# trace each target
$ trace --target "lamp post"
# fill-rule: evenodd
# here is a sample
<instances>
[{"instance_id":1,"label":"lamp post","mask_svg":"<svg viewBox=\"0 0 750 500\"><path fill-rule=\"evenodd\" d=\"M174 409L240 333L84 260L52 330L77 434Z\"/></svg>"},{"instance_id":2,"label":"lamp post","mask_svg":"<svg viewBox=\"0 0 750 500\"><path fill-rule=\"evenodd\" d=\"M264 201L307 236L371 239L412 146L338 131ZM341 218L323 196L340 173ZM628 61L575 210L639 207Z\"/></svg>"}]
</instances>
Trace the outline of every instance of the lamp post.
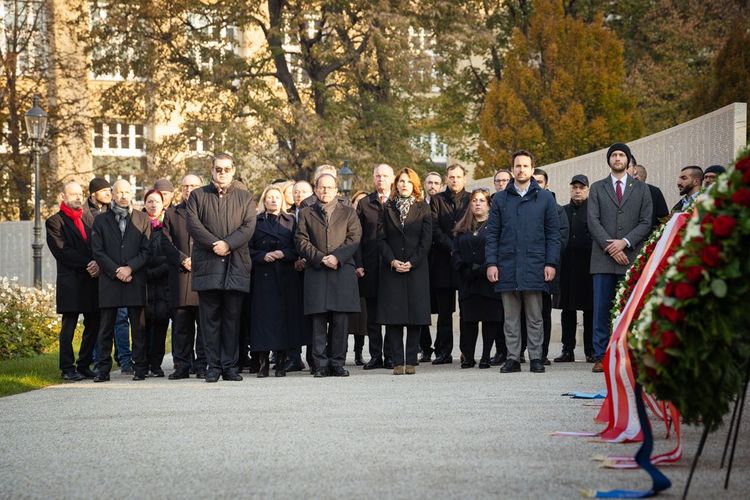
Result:
<instances>
[{"instance_id":1,"label":"lamp post","mask_svg":"<svg viewBox=\"0 0 750 500\"><path fill-rule=\"evenodd\" d=\"M33 229L34 239L32 244L33 254L33 279L35 288L41 288L42 284L42 256L41 225L40 205L41 201L40 192L40 158L41 146L45 136L47 121L47 114L39 105L40 98L35 94L32 107L25 115L25 122L34 162L35 209L34 230Z\"/></svg>"},{"instance_id":2,"label":"lamp post","mask_svg":"<svg viewBox=\"0 0 750 500\"><path fill-rule=\"evenodd\" d=\"M349 168L349 164L348 160L345 160L342 167L338 170L338 176L340 180L341 189L344 193L344 194L348 199L352 188L353 177L354 175L353 171Z\"/></svg>"}]
</instances>

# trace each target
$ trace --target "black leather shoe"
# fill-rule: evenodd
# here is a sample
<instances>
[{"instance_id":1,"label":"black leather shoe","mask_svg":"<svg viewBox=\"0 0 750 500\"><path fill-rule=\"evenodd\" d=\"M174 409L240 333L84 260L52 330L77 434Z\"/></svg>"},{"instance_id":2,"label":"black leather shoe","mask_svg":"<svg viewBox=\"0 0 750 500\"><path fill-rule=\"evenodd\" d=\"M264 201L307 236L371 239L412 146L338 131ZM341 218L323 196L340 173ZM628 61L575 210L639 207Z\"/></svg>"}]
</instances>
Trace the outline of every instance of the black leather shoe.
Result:
<instances>
[{"instance_id":1,"label":"black leather shoe","mask_svg":"<svg viewBox=\"0 0 750 500\"><path fill-rule=\"evenodd\" d=\"M586 362L589 363L594 363L596 362L596 358L592 355L588 355L590 356L586 356Z\"/></svg>"},{"instance_id":2,"label":"black leather shoe","mask_svg":"<svg viewBox=\"0 0 750 500\"><path fill-rule=\"evenodd\" d=\"M236 369L229 369L231 370L224 371L221 376L223 380L228 381L242 381L243 377L240 375Z\"/></svg>"},{"instance_id":3,"label":"black leather shoe","mask_svg":"<svg viewBox=\"0 0 750 500\"><path fill-rule=\"evenodd\" d=\"M433 365L451 364L453 360L452 356L449 354L442 354L438 356L432 362Z\"/></svg>"},{"instance_id":4,"label":"black leather shoe","mask_svg":"<svg viewBox=\"0 0 750 500\"><path fill-rule=\"evenodd\" d=\"M329 372L328 367L322 367L324 368L320 368L315 371L314 376L316 378L323 378L328 376Z\"/></svg>"},{"instance_id":5,"label":"black leather shoe","mask_svg":"<svg viewBox=\"0 0 750 500\"><path fill-rule=\"evenodd\" d=\"M507 373L520 372L521 370L519 362L514 360L508 359L500 369L500 373Z\"/></svg>"},{"instance_id":6,"label":"black leather shoe","mask_svg":"<svg viewBox=\"0 0 750 500\"><path fill-rule=\"evenodd\" d=\"M78 368L77 371L80 374L85 378L90 379L92 379L96 377L96 372L95 372L88 367L84 367L82 368Z\"/></svg>"},{"instance_id":7,"label":"black leather shoe","mask_svg":"<svg viewBox=\"0 0 750 500\"><path fill-rule=\"evenodd\" d=\"M294 359L289 359L286 363L284 367L283 367L285 372L293 372L302 371L305 369L305 365L301 361Z\"/></svg>"},{"instance_id":8,"label":"black leather shoe","mask_svg":"<svg viewBox=\"0 0 750 500\"><path fill-rule=\"evenodd\" d=\"M530 362L530 372L537 373L543 373L545 372L545 368L544 361L541 359L532 359Z\"/></svg>"},{"instance_id":9,"label":"black leather shoe","mask_svg":"<svg viewBox=\"0 0 750 500\"><path fill-rule=\"evenodd\" d=\"M348 377L349 373L345 368L337 366L338 367L333 367L331 371L331 375L335 377Z\"/></svg>"},{"instance_id":10,"label":"black leather shoe","mask_svg":"<svg viewBox=\"0 0 750 500\"><path fill-rule=\"evenodd\" d=\"M370 370L374 369L383 368L383 363L382 358L371 358L363 367L364 370Z\"/></svg>"},{"instance_id":11,"label":"black leather shoe","mask_svg":"<svg viewBox=\"0 0 750 500\"><path fill-rule=\"evenodd\" d=\"M213 383L218 382L219 379L222 373L218 370L213 370L209 369L206 374L205 379L206 383Z\"/></svg>"},{"instance_id":12,"label":"black leather shoe","mask_svg":"<svg viewBox=\"0 0 750 500\"><path fill-rule=\"evenodd\" d=\"M134 369L131 367L125 367L121 369L121 374L126 375L131 375L135 373Z\"/></svg>"},{"instance_id":13,"label":"black leather shoe","mask_svg":"<svg viewBox=\"0 0 750 500\"><path fill-rule=\"evenodd\" d=\"M389 358L385 358L385 359L383 363L383 368L392 370L394 367L392 360Z\"/></svg>"},{"instance_id":14,"label":"black leather shoe","mask_svg":"<svg viewBox=\"0 0 750 500\"><path fill-rule=\"evenodd\" d=\"M491 366L499 366L506 362L506 356L501 354L502 353L497 353L495 356L491 357L489 361Z\"/></svg>"},{"instance_id":15,"label":"black leather shoe","mask_svg":"<svg viewBox=\"0 0 750 500\"><path fill-rule=\"evenodd\" d=\"M365 363L363 359L362 353L361 351L359 352L355 352L355 366L363 366Z\"/></svg>"},{"instance_id":16,"label":"black leather shoe","mask_svg":"<svg viewBox=\"0 0 750 500\"><path fill-rule=\"evenodd\" d=\"M568 352L564 352L559 356L560 357L554 358L554 362L557 363L567 363L574 362L575 358L573 354Z\"/></svg>"},{"instance_id":17,"label":"black leather shoe","mask_svg":"<svg viewBox=\"0 0 750 500\"><path fill-rule=\"evenodd\" d=\"M110 377L109 373L98 373L93 380L94 383L105 382L110 381Z\"/></svg>"},{"instance_id":18,"label":"black leather shoe","mask_svg":"<svg viewBox=\"0 0 750 500\"><path fill-rule=\"evenodd\" d=\"M543 357L542 360L543 365L546 366L550 366L551 364L550 360L546 357Z\"/></svg>"},{"instance_id":19,"label":"black leather shoe","mask_svg":"<svg viewBox=\"0 0 750 500\"><path fill-rule=\"evenodd\" d=\"M491 367L491 365L489 359L484 359L484 358L480 360L479 365L479 369L487 369Z\"/></svg>"},{"instance_id":20,"label":"black leather shoe","mask_svg":"<svg viewBox=\"0 0 750 500\"><path fill-rule=\"evenodd\" d=\"M74 381L72 382L84 380L86 377L80 373L76 371L67 371L61 373L61 378L66 381Z\"/></svg>"},{"instance_id":21,"label":"black leather shoe","mask_svg":"<svg viewBox=\"0 0 750 500\"><path fill-rule=\"evenodd\" d=\"M206 370L203 370L199 369L195 371L195 374L196 378L201 379L205 379L206 377Z\"/></svg>"},{"instance_id":22,"label":"black leather shoe","mask_svg":"<svg viewBox=\"0 0 750 500\"><path fill-rule=\"evenodd\" d=\"M421 363L429 363L431 360L431 352L422 352L422 354L418 361Z\"/></svg>"},{"instance_id":23,"label":"black leather shoe","mask_svg":"<svg viewBox=\"0 0 750 500\"><path fill-rule=\"evenodd\" d=\"M258 372L256 376L258 378L265 378L269 376L269 360L266 358L260 360L260 364Z\"/></svg>"},{"instance_id":24,"label":"black leather shoe","mask_svg":"<svg viewBox=\"0 0 750 500\"><path fill-rule=\"evenodd\" d=\"M160 378L164 377L165 375L164 371L160 368L158 368L154 370L151 370L150 374L148 375L149 377Z\"/></svg>"},{"instance_id":25,"label":"black leather shoe","mask_svg":"<svg viewBox=\"0 0 750 500\"><path fill-rule=\"evenodd\" d=\"M188 379L190 374L189 375L189 371L185 370L175 370L174 372L170 374L167 378L170 380Z\"/></svg>"},{"instance_id":26,"label":"black leather shoe","mask_svg":"<svg viewBox=\"0 0 750 500\"><path fill-rule=\"evenodd\" d=\"M147 373L142 371L136 370L132 378L132 380L137 381L142 381L146 379Z\"/></svg>"},{"instance_id":27,"label":"black leather shoe","mask_svg":"<svg viewBox=\"0 0 750 500\"><path fill-rule=\"evenodd\" d=\"M472 367L476 366L476 361L472 359L471 360L467 359L463 361L462 361L460 366L462 370L463 369L474 368Z\"/></svg>"}]
</instances>

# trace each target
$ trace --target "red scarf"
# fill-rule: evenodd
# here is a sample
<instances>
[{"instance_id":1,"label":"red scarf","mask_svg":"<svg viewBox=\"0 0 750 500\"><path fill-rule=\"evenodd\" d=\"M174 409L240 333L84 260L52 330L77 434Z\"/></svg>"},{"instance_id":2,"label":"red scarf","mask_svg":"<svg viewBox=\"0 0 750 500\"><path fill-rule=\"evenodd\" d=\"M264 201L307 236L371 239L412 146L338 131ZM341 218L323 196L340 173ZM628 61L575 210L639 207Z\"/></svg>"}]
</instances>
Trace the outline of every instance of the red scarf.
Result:
<instances>
[{"instance_id":1,"label":"red scarf","mask_svg":"<svg viewBox=\"0 0 750 500\"><path fill-rule=\"evenodd\" d=\"M63 202L61 202L60 207L60 211L62 212L71 219L81 235L84 241L87 241L87 236L82 219L83 212L82 208L75 210L69 207Z\"/></svg>"}]
</instances>

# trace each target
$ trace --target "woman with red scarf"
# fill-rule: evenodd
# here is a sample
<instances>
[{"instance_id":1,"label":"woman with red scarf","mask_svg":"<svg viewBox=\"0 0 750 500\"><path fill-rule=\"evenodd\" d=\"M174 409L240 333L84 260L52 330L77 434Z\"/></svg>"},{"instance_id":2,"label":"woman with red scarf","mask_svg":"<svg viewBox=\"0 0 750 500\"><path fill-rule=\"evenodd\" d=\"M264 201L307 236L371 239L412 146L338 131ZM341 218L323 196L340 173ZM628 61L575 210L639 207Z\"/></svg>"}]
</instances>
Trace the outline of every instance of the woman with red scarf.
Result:
<instances>
[{"instance_id":1,"label":"woman with red scarf","mask_svg":"<svg viewBox=\"0 0 750 500\"><path fill-rule=\"evenodd\" d=\"M151 226L151 257L146 269L148 303L146 309L146 339L148 367L150 371L149 376L154 377L164 377L164 372L161 366L165 353L165 347L166 335L169 324L169 314L168 301L169 297L168 280L168 266L167 259L162 250L164 207L164 200L160 191L153 189L147 192L144 201L144 210L148 214Z\"/></svg>"}]
</instances>

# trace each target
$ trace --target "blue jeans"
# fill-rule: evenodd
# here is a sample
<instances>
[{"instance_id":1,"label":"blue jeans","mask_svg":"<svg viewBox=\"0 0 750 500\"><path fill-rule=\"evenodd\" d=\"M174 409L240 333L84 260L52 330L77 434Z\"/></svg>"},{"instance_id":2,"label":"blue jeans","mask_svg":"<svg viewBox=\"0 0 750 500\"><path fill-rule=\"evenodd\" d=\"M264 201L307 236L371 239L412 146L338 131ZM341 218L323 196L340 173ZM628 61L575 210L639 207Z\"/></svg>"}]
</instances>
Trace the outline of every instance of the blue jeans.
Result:
<instances>
[{"instance_id":1,"label":"blue jeans","mask_svg":"<svg viewBox=\"0 0 750 500\"><path fill-rule=\"evenodd\" d=\"M610 313L618 284L622 280L623 276L614 274L593 274L593 338L594 356L597 361L601 361L605 354L611 334L610 327Z\"/></svg>"}]
</instances>

